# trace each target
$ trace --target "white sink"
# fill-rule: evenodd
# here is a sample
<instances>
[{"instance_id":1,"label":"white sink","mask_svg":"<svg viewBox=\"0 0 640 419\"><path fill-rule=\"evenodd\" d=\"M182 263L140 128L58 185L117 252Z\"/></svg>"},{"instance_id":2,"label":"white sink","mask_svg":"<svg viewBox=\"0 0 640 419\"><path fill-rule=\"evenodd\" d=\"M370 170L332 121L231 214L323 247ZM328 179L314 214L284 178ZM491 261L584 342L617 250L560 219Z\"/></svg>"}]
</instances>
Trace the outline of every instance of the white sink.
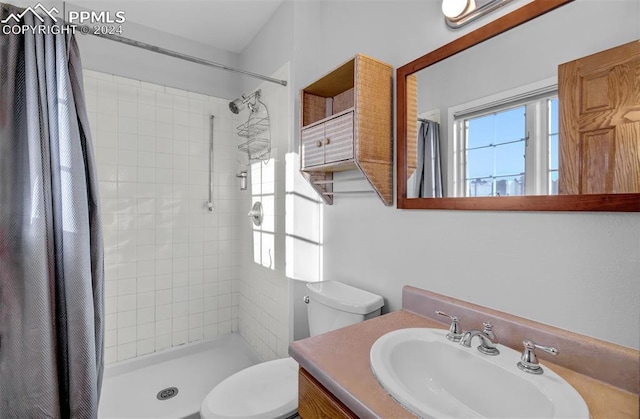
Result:
<instances>
[{"instance_id":1,"label":"white sink","mask_svg":"<svg viewBox=\"0 0 640 419\"><path fill-rule=\"evenodd\" d=\"M371 368L378 381L389 394L406 408L421 417L436 418L463 418L474 417L497 418L580 418L589 419L589 410L584 400L574 388L545 365L543 375L535 375L521 371L517 366L521 353L499 344L500 355L490 356L480 353L476 348L480 343L479 339L474 338L471 349L445 339L446 330L422 328L401 329L385 334L373 344L370 354Z\"/></svg>"}]
</instances>

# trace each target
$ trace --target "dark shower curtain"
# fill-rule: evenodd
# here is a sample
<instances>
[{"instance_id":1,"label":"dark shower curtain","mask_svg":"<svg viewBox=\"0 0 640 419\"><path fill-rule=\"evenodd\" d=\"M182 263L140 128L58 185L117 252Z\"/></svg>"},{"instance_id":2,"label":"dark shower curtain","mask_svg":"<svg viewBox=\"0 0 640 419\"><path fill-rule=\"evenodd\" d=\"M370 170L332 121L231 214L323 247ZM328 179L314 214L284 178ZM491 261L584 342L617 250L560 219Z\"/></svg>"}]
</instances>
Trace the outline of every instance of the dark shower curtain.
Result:
<instances>
[{"instance_id":1,"label":"dark shower curtain","mask_svg":"<svg viewBox=\"0 0 640 419\"><path fill-rule=\"evenodd\" d=\"M103 368L103 253L96 171L84 99L79 51L74 37L68 34L8 34L0 33L0 418L96 418ZM18 16L23 10L0 2L0 20L10 19L5 25L15 25L11 14ZM37 25L41 22L28 10L17 24ZM43 24L55 24L50 17Z\"/></svg>"},{"instance_id":2,"label":"dark shower curtain","mask_svg":"<svg viewBox=\"0 0 640 419\"><path fill-rule=\"evenodd\" d=\"M420 124L417 141L417 159L416 178L413 197L421 197L432 198L443 197L443 188L441 162L440 141L440 124L434 121L428 120L423 120Z\"/></svg>"}]
</instances>

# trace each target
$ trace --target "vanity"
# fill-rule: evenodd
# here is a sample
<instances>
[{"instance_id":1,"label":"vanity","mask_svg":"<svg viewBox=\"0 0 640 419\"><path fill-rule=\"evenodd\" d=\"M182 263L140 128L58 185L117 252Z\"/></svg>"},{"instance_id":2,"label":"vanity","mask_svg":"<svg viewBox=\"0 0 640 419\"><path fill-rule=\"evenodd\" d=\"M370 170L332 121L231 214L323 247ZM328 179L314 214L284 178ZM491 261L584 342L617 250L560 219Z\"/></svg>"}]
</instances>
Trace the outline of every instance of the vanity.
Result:
<instances>
[{"instance_id":1,"label":"vanity","mask_svg":"<svg viewBox=\"0 0 640 419\"><path fill-rule=\"evenodd\" d=\"M522 340L529 339L558 348L559 354L553 358L542 351L536 351L542 367L553 371L572 386L586 402L592 419L637 418L639 414L640 373L640 355L638 351L487 308L410 286L404 286L402 297L402 310L384 315L352 326L291 343L288 352L299 364L299 413L302 418L332 417L359 418L408 418L417 416L404 408L389 395L374 376L370 363L371 348L380 337L395 330L411 328L435 328L447 330L449 322L436 314L437 309L460 317L462 329L481 328L484 321L491 322L499 344L522 352ZM526 374L513 364L514 374Z\"/></svg>"}]
</instances>

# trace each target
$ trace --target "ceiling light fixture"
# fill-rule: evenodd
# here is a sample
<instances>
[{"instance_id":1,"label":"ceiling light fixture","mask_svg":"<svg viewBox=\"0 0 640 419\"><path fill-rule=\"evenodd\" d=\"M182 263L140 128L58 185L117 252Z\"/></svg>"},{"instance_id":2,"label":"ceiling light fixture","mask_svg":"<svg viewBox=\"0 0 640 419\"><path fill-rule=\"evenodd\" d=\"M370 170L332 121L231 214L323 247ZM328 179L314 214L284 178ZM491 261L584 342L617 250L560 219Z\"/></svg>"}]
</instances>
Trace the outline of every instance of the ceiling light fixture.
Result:
<instances>
[{"instance_id":1,"label":"ceiling light fixture","mask_svg":"<svg viewBox=\"0 0 640 419\"><path fill-rule=\"evenodd\" d=\"M442 9L447 25L452 28L459 28L503 6L513 0L443 0L442 5Z\"/></svg>"}]
</instances>

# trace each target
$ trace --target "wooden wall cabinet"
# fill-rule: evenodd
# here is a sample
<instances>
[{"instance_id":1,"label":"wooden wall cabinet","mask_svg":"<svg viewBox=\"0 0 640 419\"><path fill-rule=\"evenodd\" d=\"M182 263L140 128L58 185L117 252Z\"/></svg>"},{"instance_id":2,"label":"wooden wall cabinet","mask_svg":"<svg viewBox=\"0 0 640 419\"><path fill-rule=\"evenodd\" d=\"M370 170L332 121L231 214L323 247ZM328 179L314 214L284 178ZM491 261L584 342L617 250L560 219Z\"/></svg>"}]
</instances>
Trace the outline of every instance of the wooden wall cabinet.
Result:
<instances>
[{"instance_id":1,"label":"wooden wall cabinet","mask_svg":"<svg viewBox=\"0 0 640 419\"><path fill-rule=\"evenodd\" d=\"M338 419L342 418L357 419L357 416L345 406L323 386L319 383L304 369L300 367L299 372L299 399L298 414L303 419L328 418Z\"/></svg>"},{"instance_id":2,"label":"wooden wall cabinet","mask_svg":"<svg viewBox=\"0 0 640 419\"><path fill-rule=\"evenodd\" d=\"M392 129L393 71L392 66L361 54L359 54L310 85L301 90L300 143L301 173L318 193L326 204L332 205L334 196L333 173L340 171L359 170L386 206L393 204L393 144Z\"/></svg>"}]
</instances>

